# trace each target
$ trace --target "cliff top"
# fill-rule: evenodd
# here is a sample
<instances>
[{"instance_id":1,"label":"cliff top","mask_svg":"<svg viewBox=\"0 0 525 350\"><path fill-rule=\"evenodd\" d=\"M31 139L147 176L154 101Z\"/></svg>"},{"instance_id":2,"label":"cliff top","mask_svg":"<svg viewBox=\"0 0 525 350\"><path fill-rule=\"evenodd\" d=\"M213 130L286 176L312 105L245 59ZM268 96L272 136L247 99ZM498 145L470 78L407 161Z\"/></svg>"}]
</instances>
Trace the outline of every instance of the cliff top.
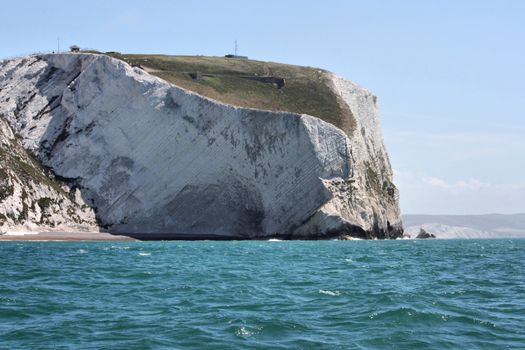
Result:
<instances>
[{"instance_id":1,"label":"cliff top","mask_svg":"<svg viewBox=\"0 0 525 350\"><path fill-rule=\"evenodd\" d=\"M107 55L124 61L134 66L138 66L150 73L178 86L224 103L243 107L263 109L277 111L286 111L316 116L350 133L352 122L351 112L331 87L331 80L327 71L317 68L267 62L245 59L199 56L180 56L133 54L124 54L108 51Z\"/></svg>"}]
</instances>

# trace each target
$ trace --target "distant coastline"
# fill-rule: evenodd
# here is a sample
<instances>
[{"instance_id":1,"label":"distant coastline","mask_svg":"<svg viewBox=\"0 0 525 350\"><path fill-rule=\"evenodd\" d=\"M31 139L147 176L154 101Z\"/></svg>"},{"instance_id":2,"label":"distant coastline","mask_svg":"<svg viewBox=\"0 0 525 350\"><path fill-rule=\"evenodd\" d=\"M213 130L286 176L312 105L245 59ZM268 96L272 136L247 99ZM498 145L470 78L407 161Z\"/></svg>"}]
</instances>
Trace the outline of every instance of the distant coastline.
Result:
<instances>
[{"instance_id":1,"label":"distant coastline","mask_svg":"<svg viewBox=\"0 0 525 350\"><path fill-rule=\"evenodd\" d=\"M436 215L412 214L402 216L403 223L405 227L405 233L414 238L421 228L433 234L438 238L525 238L525 214L496 214L474 215Z\"/></svg>"}]
</instances>

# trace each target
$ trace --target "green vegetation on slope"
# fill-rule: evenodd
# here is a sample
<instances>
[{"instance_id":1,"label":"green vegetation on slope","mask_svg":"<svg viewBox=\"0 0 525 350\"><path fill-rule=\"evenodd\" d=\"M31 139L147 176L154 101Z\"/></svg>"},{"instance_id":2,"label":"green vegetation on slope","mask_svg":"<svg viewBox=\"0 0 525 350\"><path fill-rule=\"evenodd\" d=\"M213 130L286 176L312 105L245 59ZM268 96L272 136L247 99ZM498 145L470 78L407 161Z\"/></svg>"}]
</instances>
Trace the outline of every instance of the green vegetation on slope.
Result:
<instances>
[{"instance_id":1,"label":"green vegetation on slope","mask_svg":"<svg viewBox=\"0 0 525 350\"><path fill-rule=\"evenodd\" d=\"M139 65L149 72L169 82L221 102L238 106L278 111L286 111L316 116L344 130L350 135L353 128L353 119L350 111L330 87L330 83L325 71L317 68L289 65L251 60L219 57L124 54L109 52L108 55L123 60L132 65ZM286 82L284 86L280 88L276 84L254 80L263 77L283 78Z\"/></svg>"},{"instance_id":2,"label":"green vegetation on slope","mask_svg":"<svg viewBox=\"0 0 525 350\"><path fill-rule=\"evenodd\" d=\"M77 224L93 224L78 212L85 207L80 207L74 200L74 192L68 190L67 184L58 178L49 170L45 168L33 153L25 149L19 137L12 138L11 132L6 132L9 128L7 121L0 114L0 202L3 206L3 211L0 215L0 227L7 223L16 225L26 223L32 220L33 223L54 227L57 223L55 213L62 220L71 220L70 222ZM40 215L40 219L35 219L36 215ZM6 206L6 199L11 204ZM22 204L17 206L11 203L18 203ZM36 209L37 204L40 210Z\"/></svg>"},{"instance_id":3,"label":"green vegetation on slope","mask_svg":"<svg viewBox=\"0 0 525 350\"><path fill-rule=\"evenodd\" d=\"M49 186L57 192L62 194L67 195L61 184L50 171L43 167L37 157L23 147L19 139L10 140L2 134L0 134L0 140L5 140L0 143L0 201L13 194L13 188L8 182L9 178L7 169L10 169L25 185L32 181ZM8 124L3 120L3 116L0 115L0 123Z\"/></svg>"}]
</instances>

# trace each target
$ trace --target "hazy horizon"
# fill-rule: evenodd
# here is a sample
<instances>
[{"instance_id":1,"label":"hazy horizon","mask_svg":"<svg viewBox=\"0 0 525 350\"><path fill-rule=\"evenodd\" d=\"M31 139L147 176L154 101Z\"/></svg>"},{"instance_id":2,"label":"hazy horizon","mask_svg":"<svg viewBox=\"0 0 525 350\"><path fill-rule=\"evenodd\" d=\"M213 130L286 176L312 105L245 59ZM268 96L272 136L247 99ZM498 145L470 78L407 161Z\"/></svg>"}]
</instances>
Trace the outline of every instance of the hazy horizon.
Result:
<instances>
[{"instance_id":1,"label":"hazy horizon","mask_svg":"<svg viewBox=\"0 0 525 350\"><path fill-rule=\"evenodd\" d=\"M471 214L450 214L430 213L402 213L402 216L408 216L406 215L415 216L480 216L501 215L507 216L520 215L525 215L525 212L509 213L501 213L493 212L491 213Z\"/></svg>"}]
</instances>

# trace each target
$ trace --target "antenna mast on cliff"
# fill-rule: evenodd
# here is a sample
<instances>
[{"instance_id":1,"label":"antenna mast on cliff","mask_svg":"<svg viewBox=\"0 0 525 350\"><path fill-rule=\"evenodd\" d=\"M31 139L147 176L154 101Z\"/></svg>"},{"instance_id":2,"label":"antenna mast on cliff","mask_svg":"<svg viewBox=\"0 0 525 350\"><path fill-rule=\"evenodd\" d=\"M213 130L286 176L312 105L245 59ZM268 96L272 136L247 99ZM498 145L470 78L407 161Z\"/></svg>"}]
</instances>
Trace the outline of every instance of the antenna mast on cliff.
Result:
<instances>
[{"instance_id":1,"label":"antenna mast on cliff","mask_svg":"<svg viewBox=\"0 0 525 350\"><path fill-rule=\"evenodd\" d=\"M60 53L60 39L61 38L57 37L57 53Z\"/></svg>"},{"instance_id":2,"label":"antenna mast on cliff","mask_svg":"<svg viewBox=\"0 0 525 350\"><path fill-rule=\"evenodd\" d=\"M234 53L236 57L237 55L238 49L237 40L235 40L234 45Z\"/></svg>"}]
</instances>

